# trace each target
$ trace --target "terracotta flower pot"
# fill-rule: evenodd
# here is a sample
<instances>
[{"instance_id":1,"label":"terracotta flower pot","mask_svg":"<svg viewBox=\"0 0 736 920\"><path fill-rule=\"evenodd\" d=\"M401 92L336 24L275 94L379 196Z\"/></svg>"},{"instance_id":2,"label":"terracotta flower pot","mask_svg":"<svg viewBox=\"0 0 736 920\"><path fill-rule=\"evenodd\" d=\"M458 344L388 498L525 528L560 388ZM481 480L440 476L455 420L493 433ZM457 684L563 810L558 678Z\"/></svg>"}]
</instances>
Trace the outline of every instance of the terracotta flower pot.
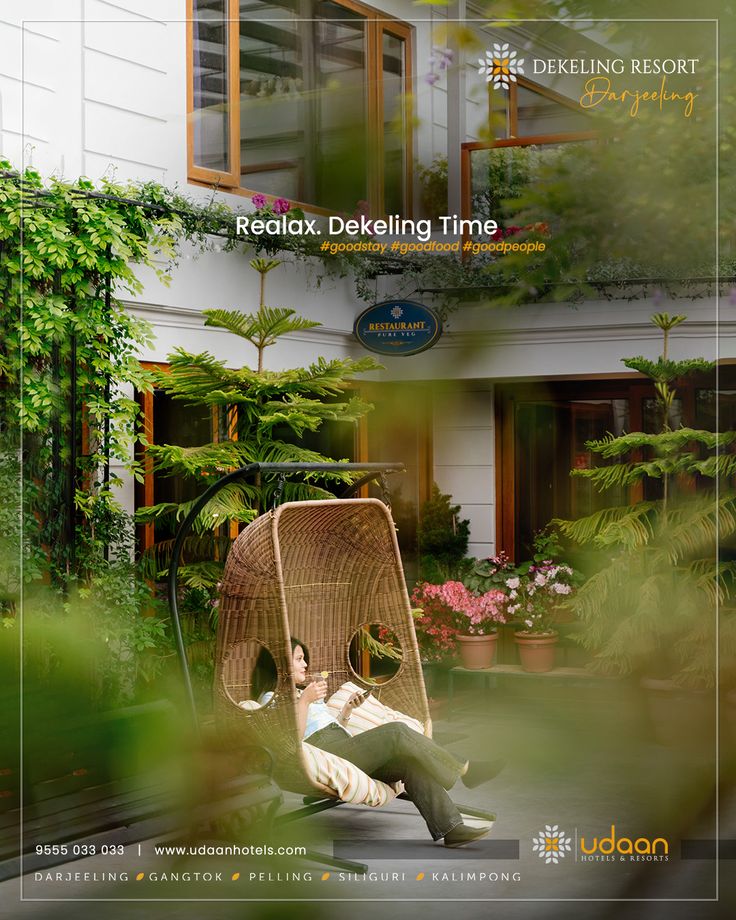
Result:
<instances>
[{"instance_id":1,"label":"terracotta flower pot","mask_svg":"<svg viewBox=\"0 0 736 920\"><path fill-rule=\"evenodd\" d=\"M472 670L490 668L493 664L497 638L497 632L488 635L478 636L470 636L458 635L457 640L462 666Z\"/></svg>"},{"instance_id":2,"label":"terracotta flower pot","mask_svg":"<svg viewBox=\"0 0 736 920\"><path fill-rule=\"evenodd\" d=\"M518 646L521 666L524 671L534 673L540 673L547 672L553 669L555 665L555 648L559 638L556 633L528 633L523 631L514 633L515 641Z\"/></svg>"}]
</instances>

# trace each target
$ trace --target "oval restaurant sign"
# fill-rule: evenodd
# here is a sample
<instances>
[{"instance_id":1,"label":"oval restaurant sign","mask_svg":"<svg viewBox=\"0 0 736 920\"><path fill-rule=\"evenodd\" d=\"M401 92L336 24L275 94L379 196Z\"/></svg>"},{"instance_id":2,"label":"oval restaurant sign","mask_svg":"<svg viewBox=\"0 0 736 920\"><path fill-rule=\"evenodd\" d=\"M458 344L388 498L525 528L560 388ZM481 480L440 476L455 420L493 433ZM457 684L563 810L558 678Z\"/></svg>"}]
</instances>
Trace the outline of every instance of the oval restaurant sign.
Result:
<instances>
[{"instance_id":1,"label":"oval restaurant sign","mask_svg":"<svg viewBox=\"0 0 736 920\"><path fill-rule=\"evenodd\" d=\"M430 308L415 302L404 300L392 300L377 304L363 311L356 319L354 325L354 333L359 342L367 349L383 355L404 356L416 354L433 346L441 336L442 328L439 318Z\"/></svg>"}]
</instances>

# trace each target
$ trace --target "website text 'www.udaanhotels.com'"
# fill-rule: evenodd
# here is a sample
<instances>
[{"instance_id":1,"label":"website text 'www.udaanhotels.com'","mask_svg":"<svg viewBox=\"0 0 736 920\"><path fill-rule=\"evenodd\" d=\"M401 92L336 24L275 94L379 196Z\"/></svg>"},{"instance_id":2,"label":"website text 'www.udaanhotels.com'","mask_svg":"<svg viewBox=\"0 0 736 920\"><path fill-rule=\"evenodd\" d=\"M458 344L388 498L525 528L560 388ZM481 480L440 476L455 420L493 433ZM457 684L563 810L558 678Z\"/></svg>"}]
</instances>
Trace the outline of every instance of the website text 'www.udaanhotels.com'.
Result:
<instances>
[{"instance_id":1,"label":"website text 'www.udaanhotels.com'","mask_svg":"<svg viewBox=\"0 0 736 920\"><path fill-rule=\"evenodd\" d=\"M259 845L245 845L183 844L174 845L168 844L154 845L154 853L158 856L297 856L304 856L307 852L306 848L299 846L273 846L265 844Z\"/></svg>"}]
</instances>

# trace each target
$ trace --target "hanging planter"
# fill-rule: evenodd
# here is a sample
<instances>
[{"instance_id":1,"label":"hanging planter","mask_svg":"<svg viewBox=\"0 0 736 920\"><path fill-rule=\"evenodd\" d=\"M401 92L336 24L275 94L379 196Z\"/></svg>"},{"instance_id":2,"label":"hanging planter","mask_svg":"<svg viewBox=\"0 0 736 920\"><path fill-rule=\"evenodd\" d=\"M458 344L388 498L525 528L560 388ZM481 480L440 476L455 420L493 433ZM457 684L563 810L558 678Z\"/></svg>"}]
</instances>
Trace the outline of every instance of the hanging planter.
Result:
<instances>
[{"instance_id":1,"label":"hanging planter","mask_svg":"<svg viewBox=\"0 0 736 920\"><path fill-rule=\"evenodd\" d=\"M457 635L457 643L463 668L471 670L486 669L492 667L494 663L498 634L494 632L486 635Z\"/></svg>"},{"instance_id":2,"label":"hanging planter","mask_svg":"<svg viewBox=\"0 0 736 920\"><path fill-rule=\"evenodd\" d=\"M519 652L521 666L524 671L532 673L543 673L552 670L555 665L555 649L560 637L554 632L546 632L516 631L514 636Z\"/></svg>"}]
</instances>

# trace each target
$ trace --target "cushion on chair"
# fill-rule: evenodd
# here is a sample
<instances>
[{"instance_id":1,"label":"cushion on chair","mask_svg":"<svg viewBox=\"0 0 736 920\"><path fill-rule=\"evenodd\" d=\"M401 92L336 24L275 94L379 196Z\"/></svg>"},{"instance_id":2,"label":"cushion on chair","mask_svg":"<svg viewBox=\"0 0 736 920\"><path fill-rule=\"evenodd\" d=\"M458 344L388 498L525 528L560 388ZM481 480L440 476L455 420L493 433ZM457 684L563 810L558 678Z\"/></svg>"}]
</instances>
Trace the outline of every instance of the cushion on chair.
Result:
<instances>
[{"instance_id":1,"label":"cushion on chair","mask_svg":"<svg viewBox=\"0 0 736 920\"><path fill-rule=\"evenodd\" d=\"M344 727L349 734L355 735L384 724L397 721L401 722L423 735L425 730L421 722L406 714L390 708L377 699L374 692L361 705L353 709L348 724ZM351 695L356 692L363 692L362 688L351 682L345 682L327 701L327 705L331 712L337 717Z\"/></svg>"},{"instance_id":2,"label":"cushion on chair","mask_svg":"<svg viewBox=\"0 0 736 920\"><path fill-rule=\"evenodd\" d=\"M402 793L404 788L402 783L387 784L370 777L356 766L348 761L332 753L302 742L302 748L308 779L317 786L325 787L344 802L379 807L386 804ZM237 705L242 709L252 712L261 708L261 704L254 700L243 700Z\"/></svg>"},{"instance_id":3,"label":"cushion on chair","mask_svg":"<svg viewBox=\"0 0 736 920\"><path fill-rule=\"evenodd\" d=\"M385 805L404 791L403 783L388 784L370 777L352 763L332 753L303 742L302 749L307 766L307 771L310 779L334 791L338 798L345 802L378 807Z\"/></svg>"}]
</instances>

